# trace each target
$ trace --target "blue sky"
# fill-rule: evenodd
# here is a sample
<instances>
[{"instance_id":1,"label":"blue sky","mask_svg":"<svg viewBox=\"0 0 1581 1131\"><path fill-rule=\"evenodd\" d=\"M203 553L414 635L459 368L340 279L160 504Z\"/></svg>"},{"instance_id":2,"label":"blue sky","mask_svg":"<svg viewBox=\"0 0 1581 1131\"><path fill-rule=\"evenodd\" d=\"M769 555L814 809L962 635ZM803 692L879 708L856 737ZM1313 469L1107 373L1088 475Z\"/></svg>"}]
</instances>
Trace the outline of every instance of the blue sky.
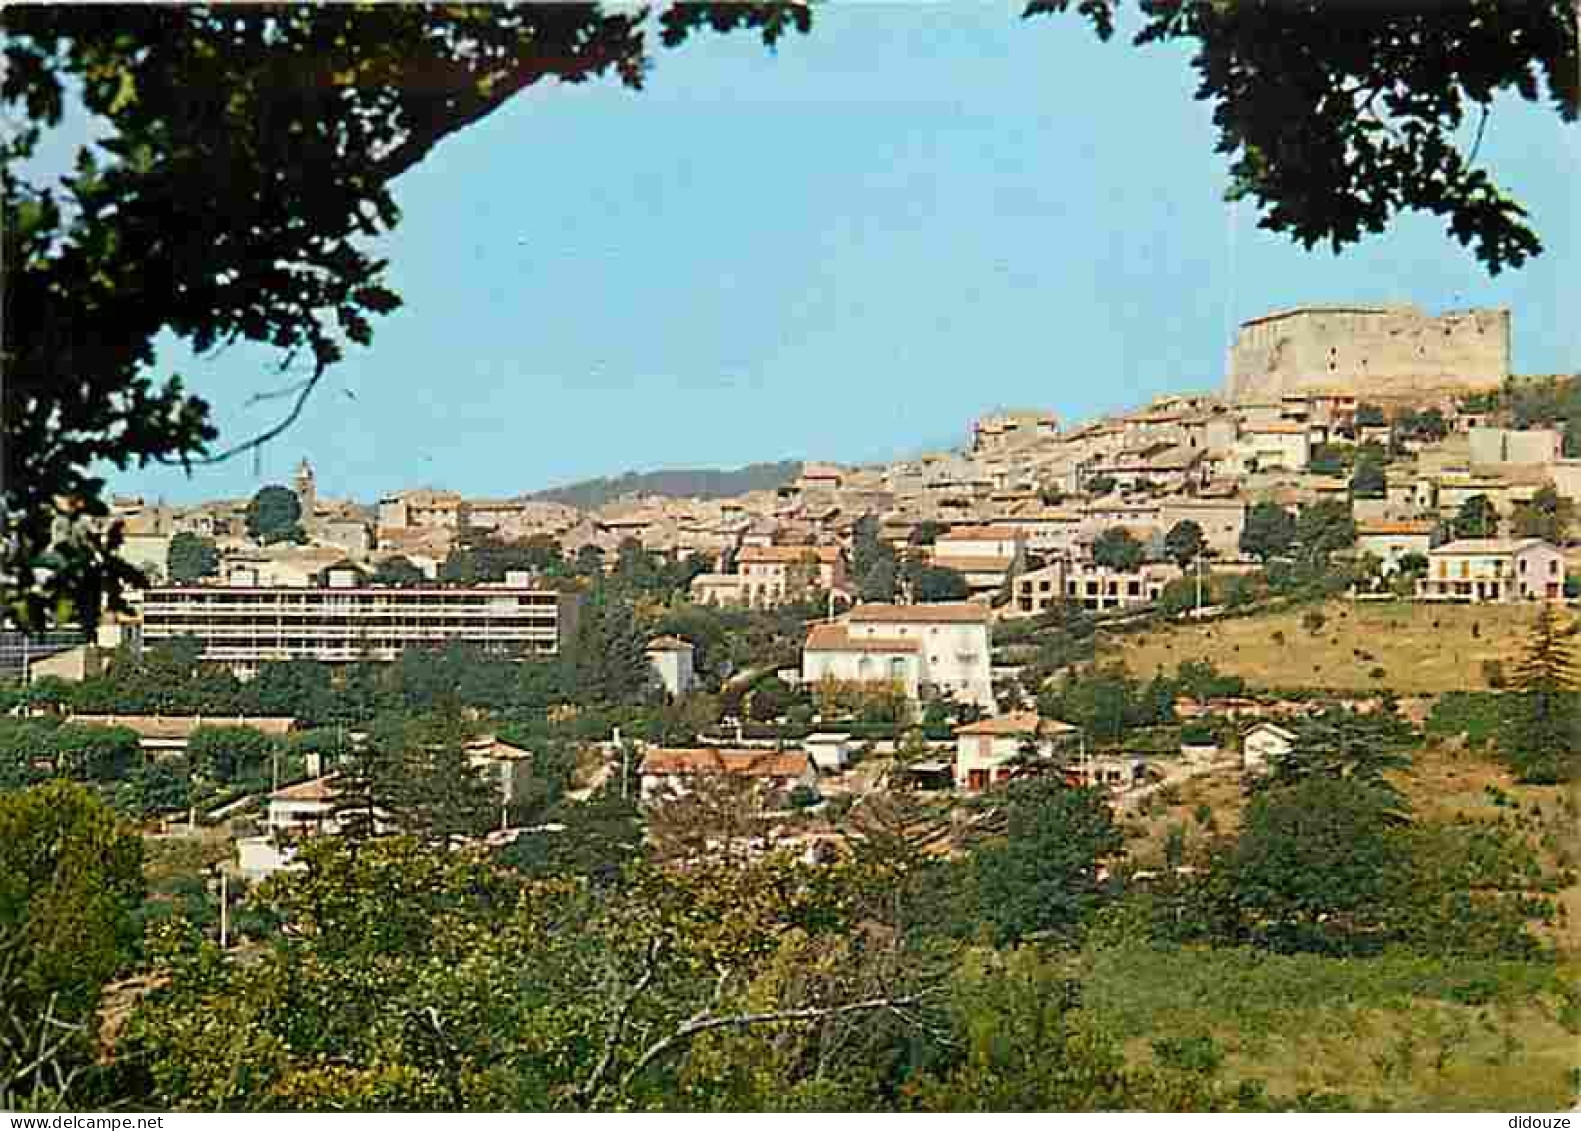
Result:
<instances>
[{"instance_id":1,"label":"blue sky","mask_svg":"<svg viewBox=\"0 0 1581 1131\"><path fill-rule=\"evenodd\" d=\"M179 502L250 494L310 458L323 494L363 499L421 484L500 496L621 471L807 458L859 463L962 442L971 418L999 406L1049 407L1072 419L1134 405L1163 392L1217 387L1234 323L1273 308L1308 302L1411 301L1433 310L1492 304L1514 308L1514 368L1537 373L1581 368L1581 329L1574 285L1581 221L1574 193L1581 143L1546 106L1499 105L1481 151L1504 185L1530 208L1548 250L1524 269L1491 279L1432 217L1407 217L1384 236L1338 257L1258 231L1249 204L1233 215L1222 200L1227 174L1184 51L1098 42L1075 16L1024 21L1000 5L872 5L819 9L814 30L770 52L748 35L706 36L659 56L646 91L606 83L534 89L444 145L396 185L404 223L384 244L404 309L377 322L372 348L353 350L294 429L253 458L185 474L164 468L113 476L111 489ZM199 362L174 345L159 360L214 403L224 442L267 427L280 403L244 406L251 394L276 386L268 352L240 347Z\"/></svg>"}]
</instances>

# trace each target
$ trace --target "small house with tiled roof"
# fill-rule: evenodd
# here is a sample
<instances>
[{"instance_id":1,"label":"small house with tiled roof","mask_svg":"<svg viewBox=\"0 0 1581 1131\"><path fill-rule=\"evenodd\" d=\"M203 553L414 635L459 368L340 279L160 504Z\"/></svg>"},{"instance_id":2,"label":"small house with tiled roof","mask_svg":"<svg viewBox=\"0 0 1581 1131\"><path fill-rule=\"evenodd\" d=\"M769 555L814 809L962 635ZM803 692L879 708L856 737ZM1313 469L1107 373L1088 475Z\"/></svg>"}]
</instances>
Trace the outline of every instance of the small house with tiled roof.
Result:
<instances>
[{"instance_id":1,"label":"small house with tiled roof","mask_svg":"<svg viewBox=\"0 0 1581 1131\"><path fill-rule=\"evenodd\" d=\"M957 745L955 776L957 789L978 791L1032 769L1040 762L1052 764L1056 753L1078 734L1077 728L1066 723L1042 718L1032 710L987 718L957 727L955 731Z\"/></svg>"}]
</instances>

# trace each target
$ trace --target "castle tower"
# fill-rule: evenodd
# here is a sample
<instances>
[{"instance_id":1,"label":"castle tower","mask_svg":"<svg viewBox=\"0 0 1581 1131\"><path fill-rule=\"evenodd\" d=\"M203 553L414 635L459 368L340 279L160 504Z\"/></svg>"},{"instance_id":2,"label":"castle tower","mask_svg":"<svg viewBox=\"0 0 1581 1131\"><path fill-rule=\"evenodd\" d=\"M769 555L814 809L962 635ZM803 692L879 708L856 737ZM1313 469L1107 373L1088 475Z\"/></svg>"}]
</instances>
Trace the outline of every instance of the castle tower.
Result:
<instances>
[{"instance_id":1,"label":"castle tower","mask_svg":"<svg viewBox=\"0 0 1581 1131\"><path fill-rule=\"evenodd\" d=\"M313 518L316 505L316 487L314 473L308 461L304 456L295 473L293 486L301 507L301 521L305 524Z\"/></svg>"}]
</instances>

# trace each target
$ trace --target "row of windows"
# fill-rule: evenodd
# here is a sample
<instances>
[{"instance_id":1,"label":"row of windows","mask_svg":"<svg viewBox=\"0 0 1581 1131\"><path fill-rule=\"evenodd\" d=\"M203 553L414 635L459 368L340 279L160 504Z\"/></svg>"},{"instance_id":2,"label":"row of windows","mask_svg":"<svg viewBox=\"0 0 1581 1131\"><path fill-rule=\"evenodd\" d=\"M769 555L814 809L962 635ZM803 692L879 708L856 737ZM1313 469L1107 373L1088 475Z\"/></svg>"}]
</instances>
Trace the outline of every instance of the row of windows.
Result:
<instances>
[{"instance_id":1,"label":"row of windows","mask_svg":"<svg viewBox=\"0 0 1581 1131\"><path fill-rule=\"evenodd\" d=\"M328 629L370 630L412 628L440 630L479 631L495 628L512 628L553 631L559 622L555 617L515 615L511 614L482 618L377 616L365 617L308 616L300 614L282 614L276 617L261 619L253 615L235 622L212 617L195 618L191 613L145 614L144 623L148 628L199 633L237 628L257 627L263 629L274 627L323 630Z\"/></svg>"},{"instance_id":2,"label":"row of windows","mask_svg":"<svg viewBox=\"0 0 1581 1131\"><path fill-rule=\"evenodd\" d=\"M242 593L216 589L212 592L183 591L178 594L157 590L149 591L145 604L152 605L211 607L216 606L252 607L259 605L276 605L314 607L354 606L360 608L397 606L406 608L473 607L483 608L498 604L557 607L560 597L553 593L510 594L463 592L453 594L384 592L380 593L354 593L325 590L296 593Z\"/></svg>"}]
</instances>

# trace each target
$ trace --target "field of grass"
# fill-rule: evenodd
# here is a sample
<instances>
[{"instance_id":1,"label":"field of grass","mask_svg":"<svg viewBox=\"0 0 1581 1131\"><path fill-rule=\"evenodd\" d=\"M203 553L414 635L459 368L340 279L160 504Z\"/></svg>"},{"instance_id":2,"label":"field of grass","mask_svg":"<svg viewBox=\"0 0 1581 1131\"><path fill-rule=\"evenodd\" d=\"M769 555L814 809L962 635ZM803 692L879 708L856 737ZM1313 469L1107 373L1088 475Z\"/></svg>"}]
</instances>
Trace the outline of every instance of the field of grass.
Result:
<instances>
[{"instance_id":1,"label":"field of grass","mask_svg":"<svg viewBox=\"0 0 1581 1131\"><path fill-rule=\"evenodd\" d=\"M1358 961L1303 955L1276 955L1245 949L1171 949L1125 945L1091 949L1083 955L1085 1004L1139 1063L1152 1058L1151 1038L1158 1033L1212 1037L1225 1056L1220 1076L1227 1081L1262 1080L1271 1094L1289 1098L1305 1092L1342 1093L1361 1108L1400 1110L1562 1111L1576 1103L1577 1019L1564 1012L1562 984L1574 982L1577 972L1531 963L1465 960L1451 963L1398 953Z\"/></svg>"},{"instance_id":2,"label":"field of grass","mask_svg":"<svg viewBox=\"0 0 1581 1131\"><path fill-rule=\"evenodd\" d=\"M1325 621L1316 633L1302 626L1310 608L1199 625L1174 624L1100 645L1099 660L1123 660L1134 673L1145 678L1160 670L1171 672L1184 660L1211 660L1221 671L1245 678L1252 687L1296 688L1315 687L1363 691L1390 690L1404 696L1486 688L1482 662L1501 659L1507 669L1520 652L1535 611L1527 607L1433 605L1398 602L1356 603L1338 599L1320 607Z\"/></svg>"},{"instance_id":3,"label":"field of grass","mask_svg":"<svg viewBox=\"0 0 1581 1131\"><path fill-rule=\"evenodd\" d=\"M1576 1104L1581 1051L1581 885L1572 884L1554 897L1563 909L1556 922L1533 928L1563 956L1559 965L1474 959L1441 960L1398 952L1364 960L1270 954L1247 949L1161 948L1139 943L1090 947L1082 957L1086 1003L1138 1065L1153 1060L1152 1039L1159 1034L1212 1037L1223 1054L1224 1081L1261 1080L1270 1094L1288 1098L1305 1093L1340 1093L1360 1107L1397 1110L1563 1110ZM1416 751L1411 769L1395 777L1418 821L1469 819L1503 824L1537 848L1545 874L1556 874L1581 859L1575 787L1519 785L1491 756L1450 742ZM1245 807L1238 773L1227 769L1185 782L1125 818L1137 836L1128 846L1133 861L1148 868L1161 866L1165 836L1173 825L1185 830L1188 861L1214 829L1233 834ZM1212 815L1209 829L1198 818L1203 804Z\"/></svg>"}]
</instances>

